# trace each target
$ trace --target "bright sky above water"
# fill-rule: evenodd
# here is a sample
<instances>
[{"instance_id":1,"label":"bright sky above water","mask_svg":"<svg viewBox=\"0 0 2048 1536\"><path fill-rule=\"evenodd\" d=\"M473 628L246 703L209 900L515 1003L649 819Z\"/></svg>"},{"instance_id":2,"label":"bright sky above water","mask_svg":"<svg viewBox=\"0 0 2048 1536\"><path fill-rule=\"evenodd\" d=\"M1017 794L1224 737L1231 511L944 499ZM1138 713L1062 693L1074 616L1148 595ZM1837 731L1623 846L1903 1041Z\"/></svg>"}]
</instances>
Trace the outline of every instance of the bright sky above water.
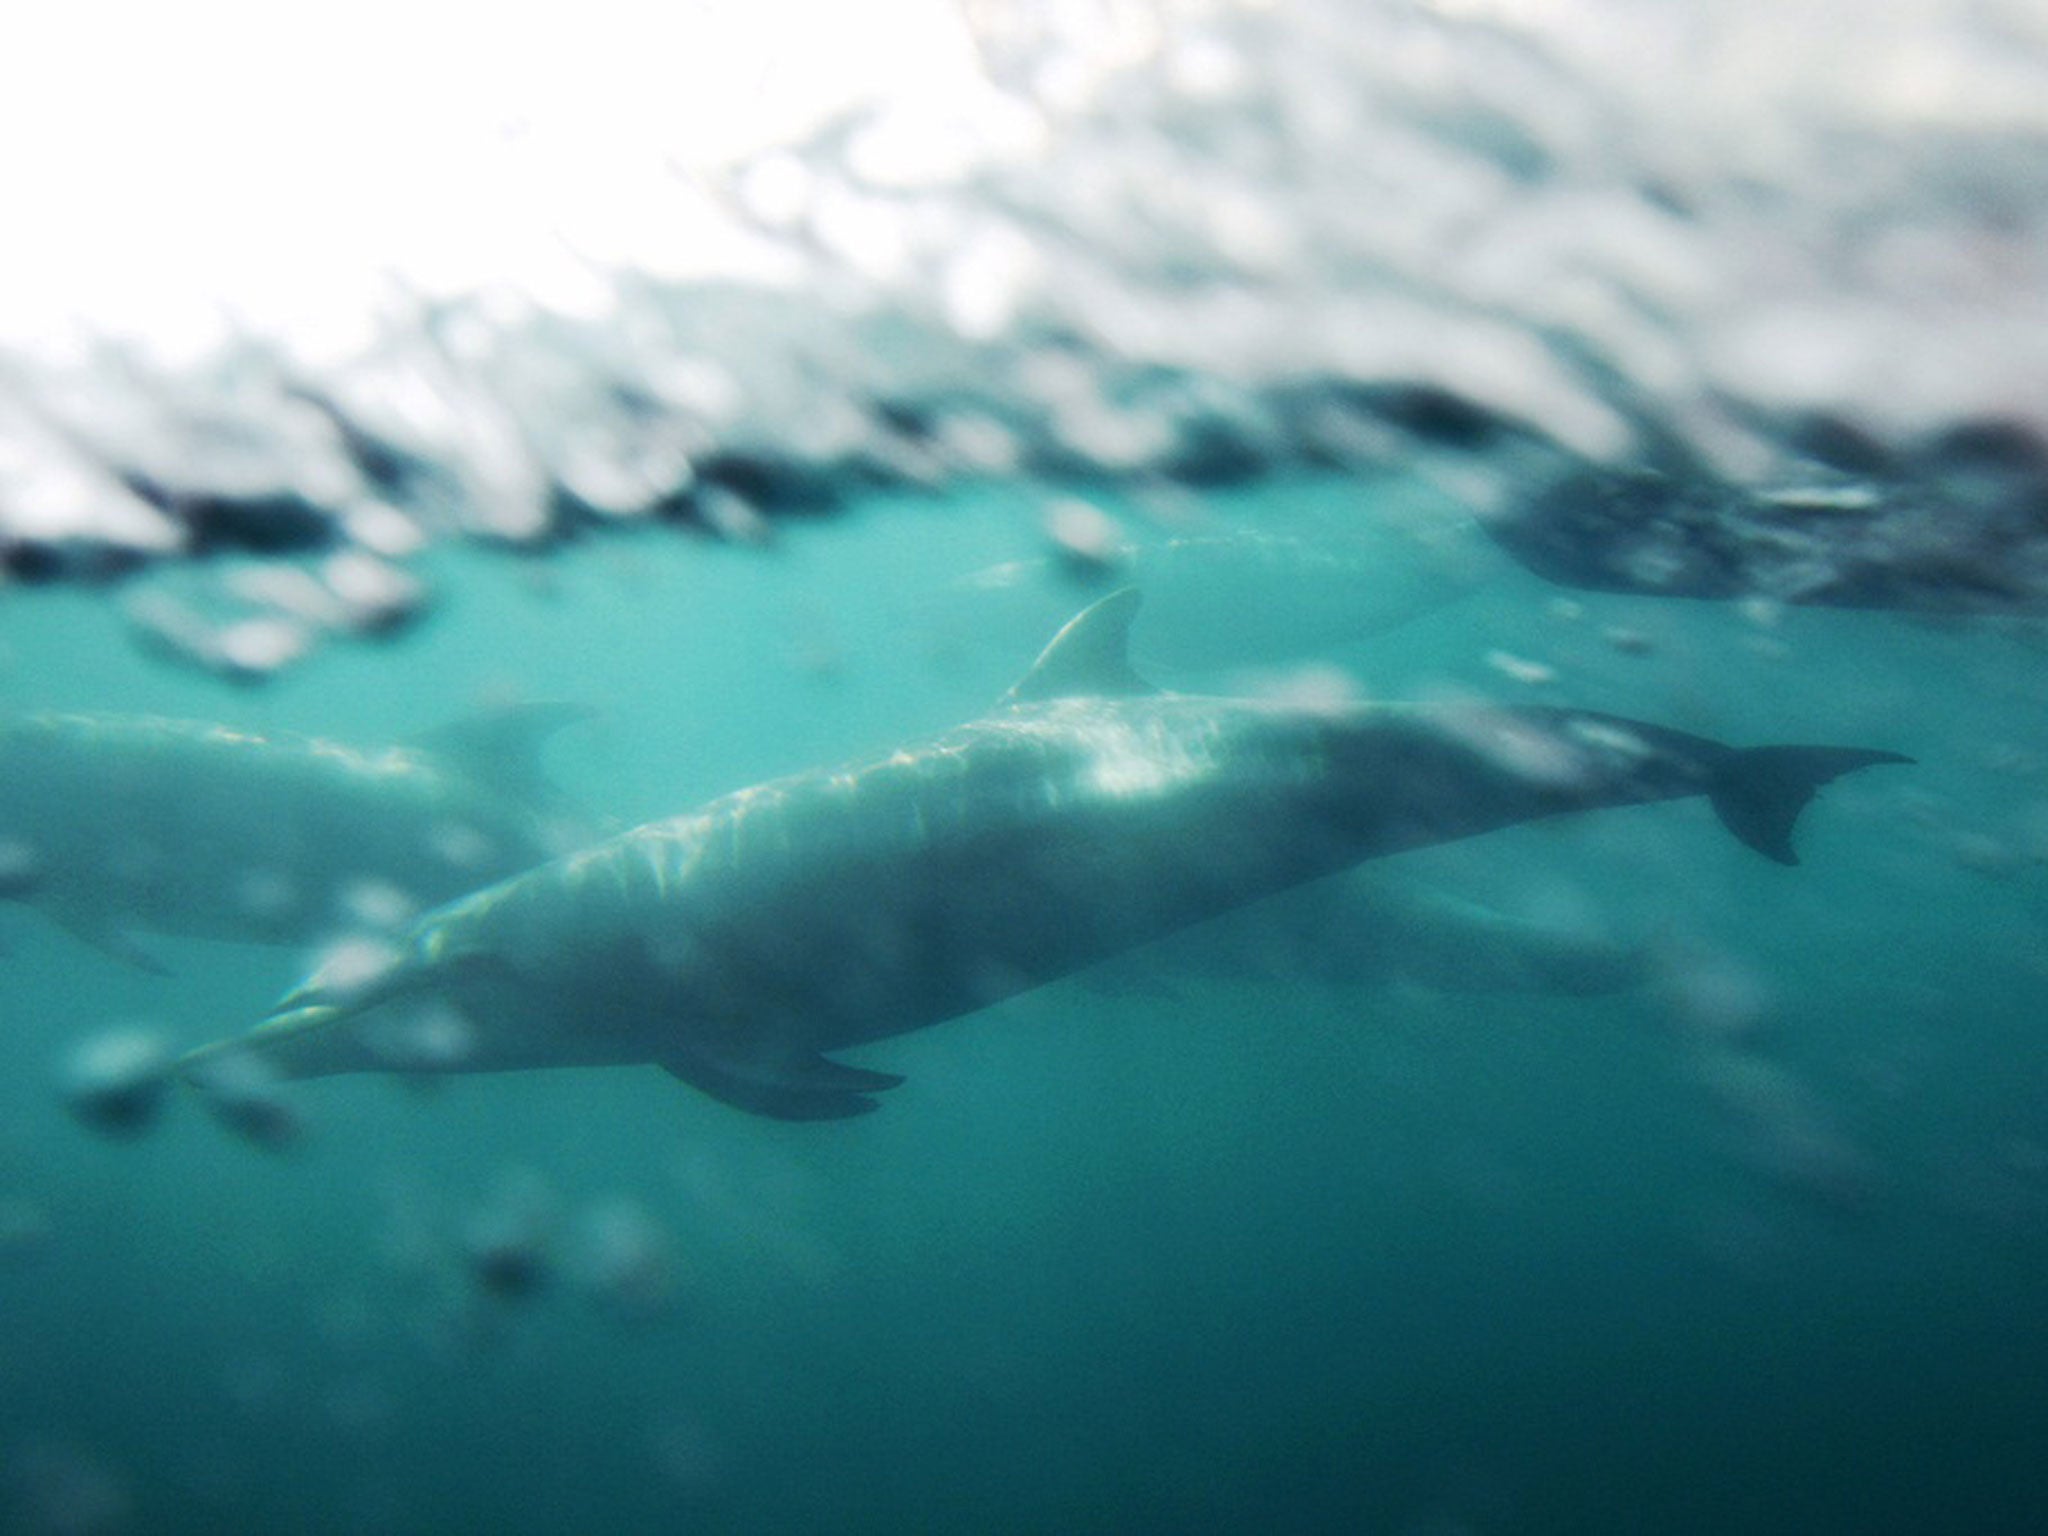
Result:
<instances>
[{"instance_id":1,"label":"bright sky above water","mask_svg":"<svg viewBox=\"0 0 2048 1536\"><path fill-rule=\"evenodd\" d=\"M8 230L0 262L0 342L49 349L94 334L145 334L168 355L200 349L237 320L317 350L347 350L395 277L430 292L502 285L573 310L598 295L592 267L668 262L670 270L717 270L733 261L692 218L688 177L803 132L852 105L887 99L948 111L977 93L977 55L953 0L679 0L584 0L573 7L509 8L461 0L367 0L344 7L280 7L247 0L194 0L169 7L117 2L29 8L12 18L0 68L0 199Z\"/></svg>"},{"instance_id":2,"label":"bright sky above water","mask_svg":"<svg viewBox=\"0 0 2048 1536\"><path fill-rule=\"evenodd\" d=\"M170 359L201 352L233 328L284 337L313 355L356 352L368 316L391 304L395 283L435 293L497 288L575 313L606 300L600 272L636 267L669 276L726 272L760 259L692 177L808 131L853 105L887 101L898 124L893 153L956 159L987 146L1030 147L1041 124L985 84L970 19L992 36L1059 37L1062 69L1030 83L1052 108L1103 69L1157 50L1165 18L1192 19L1241 6L1308 29L1332 23L1314 7L1286 8L1262 0L1026 0L585 0L573 6L501 7L470 0L366 0L345 7L275 6L252 0L84 0L79 5L16 7L0 59L0 343L52 355L86 335L145 336ZM1647 92L1677 142L1784 173L1787 100L1853 119L2008 127L2041 124L2043 25L2032 0L1894 0L1883 28L1844 36L1827 0L1719 0L1711 5L1639 5L1598 0L1433 0L1439 13L1540 35L1539 53L1577 59L1604 93ZM1427 54L1406 60L1404 80L1445 62ZM1545 103L1516 98L1540 127Z\"/></svg>"}]
</instances>

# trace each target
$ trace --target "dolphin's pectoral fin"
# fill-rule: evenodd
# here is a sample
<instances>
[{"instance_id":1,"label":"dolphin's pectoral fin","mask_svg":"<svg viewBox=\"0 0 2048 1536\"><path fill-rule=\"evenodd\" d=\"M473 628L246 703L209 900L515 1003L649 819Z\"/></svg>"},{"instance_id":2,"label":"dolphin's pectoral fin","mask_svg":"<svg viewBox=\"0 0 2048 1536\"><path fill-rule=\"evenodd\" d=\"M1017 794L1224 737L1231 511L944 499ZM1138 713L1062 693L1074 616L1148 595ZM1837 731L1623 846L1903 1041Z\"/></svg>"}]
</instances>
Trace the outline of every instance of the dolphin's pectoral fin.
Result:
<instances>
[{"instance_id":1,"label":"dolphin's pectoral fin","mask_svg":"<svg viewBox=\"0 0 2048 1536\"><path fill-rule=\"evenodd\" d=\"M1046 647L1025 676L1000 701L1005 705L1039 702L1068 697L1125 697L1151 695L1159 691L1136 674L1128 659L1130 625L1139 607L1140 594L1136 588L1124 588L1099 600L1067 623Z\"/></svg>"},{"instance_id":2,"label":"dolphin's pectoral fin","mask_svg":"<svg viewBox=\"0 0 2048 1536\"><path fill-rule=\"evenodd\" d=\"M779 1088L805 1092L828 1092L877 1093L899 1086L905 1081L904 1076L849 1066L815 1052L775 1061L767 1072L759 1074L761 1080Z\"/></svg>"},{"instance_id":3,"label":"dolphin's pectoral fin","mask_svg":"<svg viewBox=\"0 0 2048 1536\"><path fill-rule=\"evenodd\" d=\"M58 924L80 941L121 962L157 976L170 976L172 970L124 932L99 917L74 910L52 908L49 913Z\"/></svg>"},{"instance_id":4,"label":"dolphin's pectoral fin","mask_svg":"<svg viewBox=\"0 0 2048 1536\"><path fill-rule=\"evenodd\" d=\"M870 1095L899 1085L905 1080L898 1075L870 1071L835 1062L814 1052L765 1060L722 1060L704 1051L677 1052L658 1063L674 1077L716 1099L750 1113L785 1120L821 1120L850 1118L877 1110L880 1103Z\"/></svg>"}]
</instances>

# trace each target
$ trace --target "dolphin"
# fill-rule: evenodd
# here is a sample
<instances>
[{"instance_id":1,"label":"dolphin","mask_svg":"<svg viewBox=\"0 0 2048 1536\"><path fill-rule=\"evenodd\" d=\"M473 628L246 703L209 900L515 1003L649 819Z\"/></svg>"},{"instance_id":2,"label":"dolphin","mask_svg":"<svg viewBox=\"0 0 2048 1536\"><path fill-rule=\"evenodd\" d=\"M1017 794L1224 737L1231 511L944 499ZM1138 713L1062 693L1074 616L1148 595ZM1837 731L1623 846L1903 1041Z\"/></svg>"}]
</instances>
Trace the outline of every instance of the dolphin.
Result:
<instances>
[{"instance_id":1,"label":"dolphin","mask_svg":"<svg viewBox=\"0 0 2048 1536\"><path fill-rule=\"evenodd\" d=\"M1299 519L1294 525L1191 533L1118 547L1099 572L1055 556L1007 562L982 569L923 601L923 619L943 634L986 633L998 613L1045 634L1071 614L1075 583L1107 574L1103 586L1135 587L1145 592L1145 613L1133 639L1139 665L1171 672L1210 672L1295 661L1395 629L1466 598L1478 588L1480 545L1462 519L1414 515L1350 519L1335 527Z\"/></svg>"},{"instance_id":2,"label":"dolphin","mask_svg":"<svg viewBox=\"0 0 2048 1536\"><path fill-rule=\"evenodd\" d=\"M282 1079L364 1071L411 1073L653 1063L715 1098L753 1113L791 1120L835 1119L871 1111L899 1076L841 1063L827 1054L956 1018L1246 904L1365 861L1562 813L1704 795L1732 834L1772 860L1793 864L1792 825L1820 785L1854 769L1908 760L1893 752L1807 745L1738 749L1662 727L1579 710L1452 703L1331 705L1162 693L1141 681L1125 657L1138 592L1126 588L1072 619L993 711L936 738L860 762L765 782L538 867L428 913L373 964L353 949L319 969L254 1029L183 1057L188 1080L255 1062Z\"/></svg>"},{"instance_id":3,"label":"dolphin","mask_svg":"<svg viewBox=\"0 0 2048 1536\"><path fill-rule=\"evenodd\" d=\"M331 741L150 716L40 713L0 722L0 845L9 877L0 881L0 898L33 903L75 936L124 961L155 971L164 968L133 936L134 931L271 944L309 943L374 925L381 908L397 922L573 847L579 834L538 772L537 747L555 729L585 712L573 706L546 704L507 709L442 728L405 745L369 751Z\"/></svg>"},{"instance_id":4,"label":"dolphin","mask_svg":"<svg viewBox=\"0 0 2048 1536\"><path fill-rule=\"evenodd\" d=\"M1394 879L1384 867L1350 872L1308 884L1191 928L1097 970L1109 984L1150 984L1162 973L1216 980L1299 981L1349 988L1406 986L1444 993L1542 993L1586 997L1616 993L1643 984L1654 971L1655 945L1622 940L1589 921L1509 912L1437 886Z\"/></svg>"},{"instance_id":5,"label":"dolphin","mask_svg":"<svg viewBox=\"0 0 2048 1536\"><path fill-rule=\"evenodd\" d=\"M1757 598L1798 605L1956 615L2038 614L2048 608L2048 462L2038 450L1988 432L1982 441L1953 443L1944 455L1888 479L1835 477L1756 488L1728 483L1694 468L1677 475L1642 469L1574 469L1534 493L1484 513L1478 524L1511 557L1544 580L1588 591L1721 601Z\"/></svg>"}]
</instances>

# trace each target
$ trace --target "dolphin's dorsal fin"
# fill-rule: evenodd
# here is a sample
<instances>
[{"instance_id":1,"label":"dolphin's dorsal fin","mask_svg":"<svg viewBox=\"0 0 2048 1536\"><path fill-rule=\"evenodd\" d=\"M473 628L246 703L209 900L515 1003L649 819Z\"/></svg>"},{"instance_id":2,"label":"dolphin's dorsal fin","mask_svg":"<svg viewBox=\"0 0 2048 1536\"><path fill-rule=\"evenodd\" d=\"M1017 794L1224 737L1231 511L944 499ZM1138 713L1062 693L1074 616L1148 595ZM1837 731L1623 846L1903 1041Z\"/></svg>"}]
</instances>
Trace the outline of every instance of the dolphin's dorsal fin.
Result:
<instances>
[{"instance_id":1,"label":"dolphin's dorsal fin","mask_svg":"<svg viewBox=\"0 0 2048 1536\"><path fill-rule=\"evenodd\" d=\"M533 805L552 805L562 798L541 769L539 753L544 742L565 725L590 718L596 712L581 705L562 703L529 703L497 708L411 736L407 744L472 782L489 787Z\"/></svg>"},{"instance_id":2,"label":"dolphin's dorsal fin","mask_svg":"<svg viewBox=\"0 0 2048 1536\"><path fill-rule=\"evenodd\" d=\"M1129 663L1129 628L1142 599L1138 588L1123 588L1104 597L1070 620L1046 647L1026 675L999 701L1006 705L1038 702L1067 697L1110 697L1144 695L1158 691L1138 676Z\"/></svg>"}]
</instances>

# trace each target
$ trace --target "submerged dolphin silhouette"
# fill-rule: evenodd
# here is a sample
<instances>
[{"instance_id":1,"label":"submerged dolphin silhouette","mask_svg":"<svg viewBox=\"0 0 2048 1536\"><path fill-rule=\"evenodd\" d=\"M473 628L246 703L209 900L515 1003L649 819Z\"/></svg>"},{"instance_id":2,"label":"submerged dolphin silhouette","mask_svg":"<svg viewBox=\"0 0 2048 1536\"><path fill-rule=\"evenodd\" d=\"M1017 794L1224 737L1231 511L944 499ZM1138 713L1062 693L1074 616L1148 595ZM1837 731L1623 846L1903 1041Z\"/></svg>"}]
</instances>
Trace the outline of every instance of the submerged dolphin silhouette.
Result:
<instances>
[{"instance_id":1,"label":"submerged dolphin silhouette","mask_svg":"<svg viewBox=\"0 0 2048 1536\"><path fill-rule=\"evenodd\" d=\"M1346 988L1408 986L1442 993L1540 993L1593 997L1642 985L1654 971L1656 946L1620 938L1587 920L1520 915L1435 886L1390 878L1360 870L1314 882L1189 929L1097 969L1094 975L1109 985L1155 983L1162 973L1224 981L1306 981Z\"/></svg>"},{"instance_id":2,"label":"submerged dolphin silhouette","mask_svg":"<svg viewBox=\"0 0 2048 1536\"><path fill-rule=\"evenodd\" d=\"M265 943L312 943L369 923L365 907L394 906L402 919L564 850L534 755L545 736L585 711L561 704L504 709L424 735L410 745L369 752L322 739L245 732L219 725L146 716L35 713L0 723L0 845L22 878L0 882L0 898L34 903L76 936L130 963L161 971L131 931Z\"/></svg>"},{"instance_id":3,"label":"submerged dolphin silhouette","mask_svg":"<svg viewBox=\"0 0 2048 1536\"><path fill-rule=\"evenodd\" d=\"M392 960L365 976L358 955L335 960L283 1000L268 1022L184 1059L196 1079L246 1053L285 1077L361 1071L431 1072L653 1062L729 1105L788 1120L837 1118L867 1111L899 1077L838 1063L824 1054L960 1016L1256 899L1363 861L1559 813L1703 794L1736 836L1768 857L1791 864L1793 822L1820 784L1860 767L1907 760L1891 752L1798 745L1739 750L1656 726L1575 710L1456 705L1303 705L1156 693L1131 672L1124 656L1136 591L1110 595L1069 623L994 711L945 735L854 766L803 773L731 794L685 816L650 824L452 903L417 922Z\"/></svg>"},{"instance_id":4,"label":"submerged dolphin silhouette","mask_svg":"<svg viewBox=\"0 0 2048 1536\"><path fill-rule=\"evenodd\" d=\"M1945 614L2037 614L2048 609L2048 461L2024 440L1991 431L1950 442L1943 451L1890 479L1848 480L1758 489L1728 483L1697 469L1676 475L1647 470L1574 469L1533 493L1483 514L1478 523L1509 556L1548 581L1580 589L1661 597L1736 600L1753 597L1800 605Z\"/></svg>"}]
</instances>

